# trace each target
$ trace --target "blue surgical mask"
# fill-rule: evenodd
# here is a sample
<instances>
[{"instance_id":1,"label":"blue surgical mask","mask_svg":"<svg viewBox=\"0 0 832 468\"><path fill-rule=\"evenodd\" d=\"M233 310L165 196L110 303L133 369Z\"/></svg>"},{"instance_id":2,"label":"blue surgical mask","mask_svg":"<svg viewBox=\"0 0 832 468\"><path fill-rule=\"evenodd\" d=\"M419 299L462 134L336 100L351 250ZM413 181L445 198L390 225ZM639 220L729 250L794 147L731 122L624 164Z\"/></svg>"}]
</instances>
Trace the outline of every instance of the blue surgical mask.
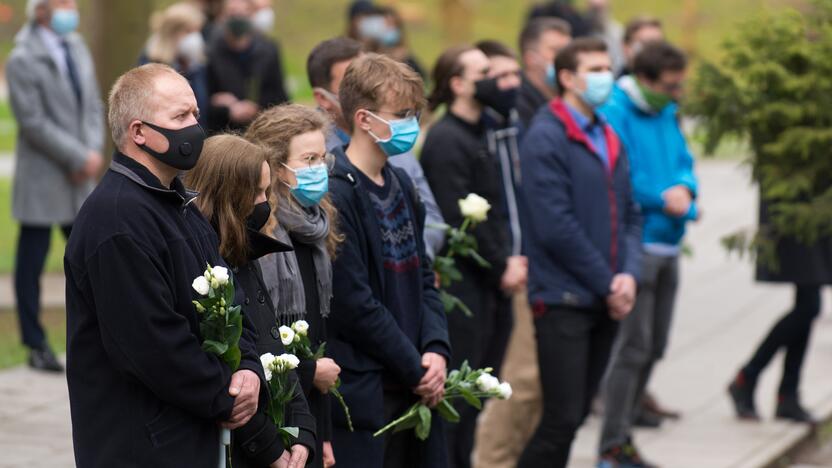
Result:
<instances>
[{"instance_id":1,"label":"blue surgical mask","mask_svg":"<svg viewBox=\"0 0 832 468\"><path fill-rule=\"evenodd\" d=\"M549 63L546 69L546 73L545 78L546 83L550 88L555 89L557 86L557 82L555 65L553 63Z\"/></svg>"},{"instance_id":2,"label":"blue surgical mask","mask_svg":"<svg viewBox=\"0 0 832 468\"><path fill-rule=\"evenodd\" d=\"M390 129L390 137L386 139L382 139L375 135L372 131L368 131L382 150L389 156L396 156L407 152L411 150L417 141L420 131L419 123L416 116L396 120L388 121L368 111L371 116L387 124Z\"/></svg>"},{"instance_id":3,"label":"blue surgical mask","mask_svg":"<svg viewBox=\"0 0 832 468\"><path fill-rule=\"evenodd\" d=\"M291 193L301 206L308 208L318 204L328 191L328 167L324 164L320 164L299 169L294 169L284 164L282 165L294 173L298 184L295 187L289 186Z\"/></svg>"},{"instance_id":4,"label":"blue surgical mask","mask_svg":"<svg viewBox=\"0 0 832 468\"><path fill-rule=\"evenodd\" d=\"M401 37L401 33L398 28L387 28L379 39L382 46L387 47L393 47L399 44Z\"/></svg>"},{"instance_id":5,"label":"blue surgical mask","mask_svg":"<svg viewBox=\"0 0 832 468\"><path fill-rule=\"evenodd\" d=\"M612 90L614 82L614 77L612 72L590 72L585 75L586 86L586 90L582 93L581 97L588 106L595 108L601 106L606 102Z\"/></svg>"},{"instance_id":6,"label":"blue surgical mask","mask_svg":"<svg viewBox=\"0 0 832 468\"><path fill-rule=\"evenodd\" d=\"M75 31L79 24L79 14L77 10L71 9L55 9L52 13L50 25L53 31L60 36L65 36Z\"/></svg>"},{"instance_id":7,"label":"blue surgical mask","mask_svg":"<svg viewBox=\"0 0 832 468\"><path fill-rule=\"evenodd\" d=\"M359 21L358 28L359 34L361 37L366 39L381 40L387 29L387 24L385 18L381 16L374 15L363 18Z\"/></svg>"}]
</instances>

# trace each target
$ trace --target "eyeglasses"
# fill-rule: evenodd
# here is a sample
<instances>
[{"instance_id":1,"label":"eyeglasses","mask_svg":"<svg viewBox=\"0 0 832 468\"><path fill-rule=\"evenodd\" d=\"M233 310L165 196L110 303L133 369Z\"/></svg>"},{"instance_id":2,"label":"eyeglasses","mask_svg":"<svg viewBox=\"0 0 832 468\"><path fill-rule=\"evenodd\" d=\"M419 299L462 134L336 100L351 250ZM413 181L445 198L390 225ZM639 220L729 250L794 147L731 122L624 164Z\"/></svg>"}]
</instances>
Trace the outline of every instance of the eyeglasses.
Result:
<instances>
[{"instance_id":1,"label":"eyeglasses","mask_svg":"<svg viewBox=\"0 0 832 468\"><path fill-rule=\"evenodd\" d=\"M412 109L408 109L396 112L378 109L367 109L371 112L382 114L392 115L396 119L409 119L415 117L419 121L421 117L421 112Z\"/></svg>"},{"instance_id":2,"label":"eyeglasses","mask_svg":"<svg viewBox=\"0 0 832 468\"><path fill-rule=\"evenodd\" d=\"M328 171L330 171L334 168L335 162L335 156L331 153L327 152L323 154L307 153L302 155L296 159L298 162L302 162L309 167L317 166L323 164L326 166Z\"/></svg>"}]
</instances>

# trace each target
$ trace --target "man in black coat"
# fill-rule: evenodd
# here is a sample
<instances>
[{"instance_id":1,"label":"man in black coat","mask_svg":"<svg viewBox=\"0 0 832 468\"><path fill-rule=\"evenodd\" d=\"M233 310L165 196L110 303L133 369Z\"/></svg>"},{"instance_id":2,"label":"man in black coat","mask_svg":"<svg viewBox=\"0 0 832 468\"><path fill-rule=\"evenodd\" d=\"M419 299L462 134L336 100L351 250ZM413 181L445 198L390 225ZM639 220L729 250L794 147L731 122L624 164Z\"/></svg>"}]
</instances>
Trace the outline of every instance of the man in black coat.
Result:
<instances>
[{"instance_id":1,"label":"man in black coat","mask_svg":"<svg viewBox=\"0 0 832 468\"><path fill-rule=\"evenodd\" d=\"M197 102L186 80L166 65L150 64L127 72L116 82L110 95L109 122L118 148L111 167L81 210L66 250L65 267L67 282L67 370L76 463L78 467L212 467L218 463L219 424L231 429L245 425L256 411L263 371L254 344L256 333L247 321L240 343L243 358L236 373L214 355L202 351L198 315L192 302L198 296L190 284L205 270L206 264L223 265L214 231L192 203L195 195L186 191L176 174L193 167L198 159L205 135L197 123Z\"/></svg>"},{"instance_id":2,"label":"man in black coat","mask_svg":"<svg viewBox=\"0 0 832 468\"><path fill-rule=\"evenodd\" d=\"M524 128L528 129L534 116L540 108L556 96L556 85L554 61L559 51L565 47L572 40L570 24L561 19L550 17L532 18L524 27L520 35L519 44L523 66L522 84L518 92L516 109Z\"/></svg>"},{"instance_id":3,"label":"man in black coat","mask_svg":"<svg viewBox=\"0 0 832 468\"><path fill-rule=\"evenodd\" d=\"M236 130L245 129L259 111L289 101L284 85L280 53L277 44L256 30L252 22L253 6L249 0L230 0L225 3L222 23L218 28L208 50L208 84L210 99L208 122L209 130L213 133L229 128Z\"/></svg>"}]
</instances>

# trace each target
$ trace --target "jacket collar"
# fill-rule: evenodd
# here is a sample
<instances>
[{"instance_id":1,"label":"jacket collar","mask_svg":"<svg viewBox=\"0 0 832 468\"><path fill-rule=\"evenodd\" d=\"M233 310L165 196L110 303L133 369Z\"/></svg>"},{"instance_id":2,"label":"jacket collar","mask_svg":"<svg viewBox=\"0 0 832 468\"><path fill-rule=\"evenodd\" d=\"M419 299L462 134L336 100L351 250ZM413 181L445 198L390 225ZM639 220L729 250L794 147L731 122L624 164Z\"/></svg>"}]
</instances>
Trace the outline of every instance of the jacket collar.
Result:
<instances>
[{"instance_id":1,"label":"jacket collar","mask_svg":"<svg viewBox=\"0 0 832 468\"><path fill-rule=\"evenodd\" d=\"M293 246L279 241L272 237L255 230L247 228L249 254L248 256L249 262L273 253L294 251Z\"/></svg>"},{"instance_id":2,"label":"jacket collar","mask_svg":"<svg viewBox=\"0 0 832 468\"><path fill-rule=\"evenodd\" d=\"M558 97L552 100L549 105L550 110L556 119L560 120L566 130L567 137L572 140L582 144L593 153L598 155L598 152L585 132L578 124L572 116L571 113L562 99ZM603 123L610 171L614 170L620 154L621 147L619 139L610 125Z\"/></svg>"},{"instance_id":3,"label":"jacket collar","mask_svg":"<svg viewBox=\"0 0 832 468\"><path fill-rule=\"evenodd\" d=\"M148 190L156 193L163 194L167 197L181 202L182 206L186 206L195 200L198 194L197 192L186 190L179 177L174 178L171 187L164 187L157 177L150 172L145 166L133 159L117 151L116 150L111 164L110 170L123 176L140 186Z\"/></svg>"}]
</instances>

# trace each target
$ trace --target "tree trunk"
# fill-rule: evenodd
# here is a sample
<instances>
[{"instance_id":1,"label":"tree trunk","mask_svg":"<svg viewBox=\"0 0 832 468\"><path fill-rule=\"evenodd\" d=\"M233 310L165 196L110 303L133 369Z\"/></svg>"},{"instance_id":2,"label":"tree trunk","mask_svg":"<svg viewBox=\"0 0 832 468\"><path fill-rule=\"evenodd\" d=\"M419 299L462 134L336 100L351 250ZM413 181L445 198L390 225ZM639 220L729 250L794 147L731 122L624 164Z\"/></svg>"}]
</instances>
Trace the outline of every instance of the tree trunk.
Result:
<instances>
[{"instance_id":1,"label":"tree trunk","mask_svg":"<svg viewBox=\"0 0 832 468\"><path fill-rule=\"evenodd\" d=\"M90 17L90 45L97 69L97 74L103 97L106 101L111 86L120 75L136 65L148 34L148 22L154 6L153 0L133 0L125 1L103 0L91 0L88 10ZM107 155L113 147L112 142L108 142Z\"/></svg>"}]
</instances>

